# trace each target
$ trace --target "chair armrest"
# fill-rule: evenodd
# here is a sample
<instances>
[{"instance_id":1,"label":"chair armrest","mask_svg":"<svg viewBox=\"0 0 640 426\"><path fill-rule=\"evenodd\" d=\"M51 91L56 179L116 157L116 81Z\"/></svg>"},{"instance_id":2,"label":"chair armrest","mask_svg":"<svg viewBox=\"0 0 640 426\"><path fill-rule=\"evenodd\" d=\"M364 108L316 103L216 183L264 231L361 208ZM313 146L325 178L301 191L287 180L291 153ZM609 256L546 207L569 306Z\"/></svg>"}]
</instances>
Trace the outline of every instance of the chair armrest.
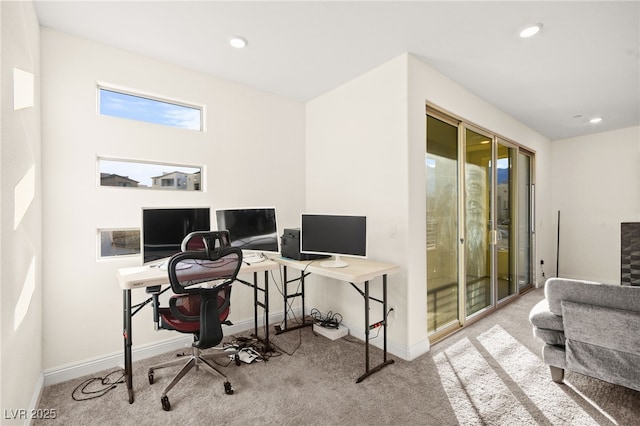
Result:
<instances>
[{"instance_id":1,"label":"chair armrest","mask_svg":"<svg viewBox=\"0 0 640 426\"><path fill-rule=\"evenodd\" d=\"M176 319L186 322L198 322L200 319L200 311L201 297L197 294L190 294L186 295L180 295L172 296L169 300L169 309ZM185 309L194 313L194 315L189 315L183 311ZM179 301L182 302L181 307L177 305ZM179 309L183 307L183 310ZM185 303L187 304L185 308Z\"/></svg>"}]
</instances>

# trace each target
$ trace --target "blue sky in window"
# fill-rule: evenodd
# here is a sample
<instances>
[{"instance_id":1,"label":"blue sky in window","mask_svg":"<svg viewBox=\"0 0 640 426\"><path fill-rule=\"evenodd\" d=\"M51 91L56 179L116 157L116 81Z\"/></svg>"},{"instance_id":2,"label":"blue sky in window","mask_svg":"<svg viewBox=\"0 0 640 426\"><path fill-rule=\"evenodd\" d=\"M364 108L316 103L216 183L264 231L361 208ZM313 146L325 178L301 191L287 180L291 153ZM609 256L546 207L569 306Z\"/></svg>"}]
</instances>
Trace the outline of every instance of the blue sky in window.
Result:
<instances>
[{"instance_id":1,"label":"blue sky in window","mask_svg":"<svg viewBox=\"0 0 640 426\"><path fill-rule=\"evenodd\" d=\"M170 126L173 127L195 130L201 130L201 110L197 108L180 105L112 91L104 89L100 89L100 114L105 115Z\"/></svg>"}]
</instances>

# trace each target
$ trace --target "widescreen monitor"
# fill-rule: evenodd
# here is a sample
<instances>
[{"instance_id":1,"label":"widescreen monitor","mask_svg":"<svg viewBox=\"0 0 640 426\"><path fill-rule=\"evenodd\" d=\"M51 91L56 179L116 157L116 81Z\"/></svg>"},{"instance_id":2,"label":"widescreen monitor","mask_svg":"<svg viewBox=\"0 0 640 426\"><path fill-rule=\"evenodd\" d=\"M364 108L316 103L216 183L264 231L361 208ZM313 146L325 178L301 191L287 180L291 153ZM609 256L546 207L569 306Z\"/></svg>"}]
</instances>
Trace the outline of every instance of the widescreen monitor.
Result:
<instances>
[{"instance_id":1,"label":"widescreen monitor","mask_svg":"<svg viewBox=\"0 0 640 426\"><path fill-rule=\"evenodd\" d=\"M142 242L143 264L165 261L170 256L181 251L181 244L185 236L194 231L210 231L210 209L203 207L197 208L142 208Z\"/></svg>"},{"instance_id":2,"label":"widescreen monitor","mask_svg":"<svg viewBox=\"0 0 640 426\"><path fill-rule=\"evenodd\" d=\"M218 230L228 230L230 235L231 245L239 248L243 250L243 260L248 263L264 260L263 252L279 253L279 245L276 216L276 208L268 208L244 208L220 209L215 211Z\"/></svg>"},{"instance_id":3,"label":"widescreen monitor","mask_svg":"<svg viewBox=\"0 0 640 426\"><path fill-rule=\"evenodd\" d=\"M322 262L321 266L332 267L345 267L349 264L341 258L342 256L361 257L367 257L367 216L314 214L301 214L301 253L332 255L334 259Z\"/></svg>"}]
</instances>

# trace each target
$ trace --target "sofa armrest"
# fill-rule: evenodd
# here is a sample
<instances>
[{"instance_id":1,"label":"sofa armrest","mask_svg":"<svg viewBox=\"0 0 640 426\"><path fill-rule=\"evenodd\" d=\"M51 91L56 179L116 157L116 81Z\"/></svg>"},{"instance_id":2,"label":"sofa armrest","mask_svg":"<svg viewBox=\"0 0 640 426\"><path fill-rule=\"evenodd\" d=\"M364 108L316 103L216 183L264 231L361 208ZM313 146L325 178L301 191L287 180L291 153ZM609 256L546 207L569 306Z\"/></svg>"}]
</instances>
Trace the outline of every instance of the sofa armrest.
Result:
<instances>
[{"instance_id":1,"label":"sofa armrest","mask_svg":"<svg viewBox=\"0 0 640 426\"><path fill-rule=\"evenodd\" d=\"M552 313L549 309L548 299L543 299L533 307L529 315L529 320L535 327L540 329L562 331L564 330L563 321L562 316Z\"/></svg>"}]
</instances>

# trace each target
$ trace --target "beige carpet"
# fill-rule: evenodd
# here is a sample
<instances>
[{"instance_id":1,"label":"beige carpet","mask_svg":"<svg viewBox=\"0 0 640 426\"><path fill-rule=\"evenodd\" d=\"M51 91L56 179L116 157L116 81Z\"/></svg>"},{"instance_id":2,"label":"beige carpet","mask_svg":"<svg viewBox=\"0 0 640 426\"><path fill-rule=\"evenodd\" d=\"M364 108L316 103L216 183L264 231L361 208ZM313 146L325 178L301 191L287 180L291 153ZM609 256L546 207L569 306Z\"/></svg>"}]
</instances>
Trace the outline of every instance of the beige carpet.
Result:
<instances>
[{"instance_id":1,"label":"beige carpet","mask_svg":"<svg viewBox=\"0 0 640 426\"><path fill-rule=\"evenodd\" d=\"M350 337L333 341L313 334L310 328L275 336L272 341L282 349L281 355L264 362L225 367L236 393L226 396L221 380L203 371L189 373L169 394L172 410L167 413L161 409L160 394L176 370L160 370L156 372L154 385L148 385L147 366L176 357L173 353L134 363L135 404L129 404L125 385L120 383L100 397L83 401L73 401L72 394L88 377L45 388L39 408L57 409L57 419L32 423L51 425L132 425L165 424L197 425L222 423L228 425L344 425L537 425L636 425L640 423L640 393L571 372L566 373L566 385L551 383L548 369L541 361L539 353L542 344L534 338L527 318L530 308L543 297L541 290L534 290L503 309L434 346L429 353L411 362L399 360L358 384L354 381L364 370L364 348L362 343ZM105 389L99 381L89 386L88 391ZM378 349L371 352L376 364L381 357ZM110 371L95 375L105 377Z\"/></svg>"}]
</instances>

